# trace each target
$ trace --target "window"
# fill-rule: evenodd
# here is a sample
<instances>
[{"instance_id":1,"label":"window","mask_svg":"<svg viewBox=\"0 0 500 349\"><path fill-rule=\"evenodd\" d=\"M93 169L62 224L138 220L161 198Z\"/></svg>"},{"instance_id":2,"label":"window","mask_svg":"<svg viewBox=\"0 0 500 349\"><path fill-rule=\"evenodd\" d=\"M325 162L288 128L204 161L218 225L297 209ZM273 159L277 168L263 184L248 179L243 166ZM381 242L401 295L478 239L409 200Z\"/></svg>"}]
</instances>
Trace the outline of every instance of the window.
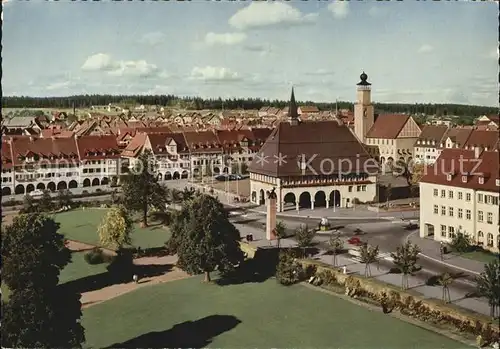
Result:
<instances>
[{"instance_id":1,"label":"window","mask_svg":"<svg viewBox=\"0 0 500 349\"><path fill-rule=\"evenodd\" d=\"M361 186L358 185L357 188L357 192L361 191Z\"/></svg>"},{"instance_id":2,"label":"window","mask_svg":"<svg viewBox=\"0 0 500 349\"><path fill-rule=\"evenodd\" d=\"M461 200L463 199L463 193L462 192L458 192L458 199Z\"/></svg>"},{"instance_id":3,"label":"window","mask_svg":"<svg viewBox=\"0 0 500 349\"><path fill-rule=\"evenodd\" d=\"M497 205L498 207L499 202L499 198L494 196L492 196L492 203L493 205Z\"/></svg>"},{"instance_id":4,"label":"window","mask_svg":"<svg viewBox=\"0 0 500 349\"><path fill-rule=\"evenodd\" d=\"M478 202L481 203L483 202L483 194L478 194Z\"/></svg>"},{"instance_id":5,"label":"window","mask_svg":"<svg viewBox=\"0 0 500 349\"><path fill-rule=\"evenodd\" d=\"M453 238L455 235L454 227L450 226L448 228L448 237Z\"/></svg>"},{"instance_id":6,"label":"window","mask_svg":"<svg viewBox=\"0 0 500 349\"><path fill-rule=\"evenodd\" d=\"M438 189L434 189L433 192L433 194L436 198L438 195Z\"/></svg>"},{"instance_id":7,"label":"window","mask_svg":"<svg viewBox=\"0 0 500 349\"><path fill-rule=\"evenodd\" d=\"M466 201L471 201L471 194L470 193L466 193Z\"/></svg>"},{"instance_id":8,"label":"window","mask_svg":"<svg viewBox=\"0 0 500 349\"><path fill-rule=\"evenodd\" d=\"M366 185L362 185L362 188L361 188L363 192L365 192L367 188L367 186Z\"/></svg>"},{"instance_id":9,"label":"window","mask_svg":"<svg viewBox=\"0 0 500 349\"><path fill-rule=\"evenodd\" d=\"M453 191L450 190L448 193L448 197L449 199L453 199L453 195L454 197L453 192Z\"/></svg>"},{"instance_id":10,"label":"window","mask_svg":"<svg viewBox=\"0 0 500 349\"><path fill-rule=\"evenodd\" d=\"M446 215L446 206L441 206L441 215Z\"/></svg>"},{"instance_id":11,"label":"window","mask_svg":"<svg viewBox=\"0 0 500 349\"><path fill-rule=\"evenodd\" d=\"M478 211L478 222L483 222L484 217L483 212L484 211Z\"/></svg>"},{"instance_id":12,"label":"window","mask_svg":"<svg viewBox=\"0 0 500 349\"><path fill-rule=\"evenodd\" d=\"M434 205L434 214L438 214L439 212L439 210L438 205Z\"/></svg>"},{"instance_id":13,"label":"window","mask_svg":"<svg viewBox=\"0 0 500 349\"><path fill-rule=\"evenodd\" d=\"M479 180L479 184L484 184L484 177L479 177L478 182Z\"/></svg>"},{"instance_id":14,"label":"window","mask_svg":"<svg viewBox=\"0 0 500 349\"><path fill-rule=\"evenodd\" d=\"M442 237L446 237L447 231L446 227L445 225L441 225L441 235Z\"/></svg>"},{"instance_id":15,"label":"window","mask_svg":"<svg viewBox=\"0 0 500 349\"><path fill-rule=\"evenodd\" d=\"M487 246L492 247L493 247L493 235L490 233L488 233L487 236Z\"/></svg>"},{"instance_id":16,"label":"window","mask_svg":"<svg viewBox=\"0 0 500 349\"><path fill-rule=\"evenodd\" d=\"M466 213L466 218L467 220L471 220L471 210L468 210L467 208Z\"/></svg>"},{"instance_id":17,"label":"window","mask_svg":"<svg viewBox=\"0 0 500 349\"><path fill-rule=\"evenodd\" d=\"M453 207L449 207L449 216L452 217L454 216L454 208Z\"/></svg>"},{"instance_id":18,"label":"window","mask_svg":"<svg viewBox=\"0 0 500 349\"><path fill-rule=\"evenodd\" d=\"M452 175L451 174L447 174L447 181L451 181L452 179Z\"/></svg>"},{"instance_id":19,"label":"window","mask_svg":"<svg viewBox=\"0 0 500 349\"><path fill-rule=\"evenodd\" d=\"M352 192L353 188L353 186L349 186L348 189L349 192Z\"/></svg>"},{"instance_id":20,"label":"window","mask_svg":"<svg viewBox=\"0 0 500 349\"><path fill-rule=\"evenodd\" d=\"M463 209L459 208L458 211L458 218L461 219L463 218Z\"/></svg>"},{"instance_id":21,"label":"window","mask_svg":"<svg viewBox=\"0 0 500 349\"><path fill-rule=\"evenodd\" d=\"M488 212L487 215L487 223L489 224L493 224L493 214L490 212Z\"/></svg>"},{"instance_id":22,"label":"window","mask_svg":"<svg viewBox=\"0 0 500 349\"><path fill-rule=\"evenodd\" d=\"M445 198L446 196L446 191L445 190L441 190L441 198Z\"/></svg>"},{"instance_id":23,"label":"window","mask_svg":"<svg viewBox=\"0 0 500 349\"><path fill-rule=\"evenodd\" d=\"M462 181L463 183L467 183L467 176L462 176Z\"/></svg>"},{"instance_id":24,"label":"window","mask_svg":"<svg viewBox=\"0 0 500 349\"><path fill-rule=\"evenodd\" d=\"M497 179L495 180L496 186L500 186L500 179Z\"/></svg>"}]
</instances>

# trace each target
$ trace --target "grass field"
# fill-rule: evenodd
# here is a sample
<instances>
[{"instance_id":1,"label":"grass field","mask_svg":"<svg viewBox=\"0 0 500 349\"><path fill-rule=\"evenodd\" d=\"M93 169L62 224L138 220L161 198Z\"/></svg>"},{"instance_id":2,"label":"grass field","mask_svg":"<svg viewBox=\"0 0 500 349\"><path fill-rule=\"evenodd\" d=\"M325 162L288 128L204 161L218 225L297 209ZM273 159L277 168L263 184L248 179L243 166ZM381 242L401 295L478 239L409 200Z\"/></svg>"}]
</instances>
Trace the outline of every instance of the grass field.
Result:
<instances>
[{"instance_id":1,"label":"grass field","mask_svg":"<svg viewBox=\"0 0 500 349\"><path fill-rule=\"evenodd\" d=\"M104 209L89 209L85 210L77 210L55 214L54 218L60 225L59 233L64 234L66 238L94 245L99 245L99 239L97 229L107 211ZM152 223L152 225L146 228L141 228L137 223L132 233L132 244L136 247L146 248L163 246L170 236L169 231L157 223Z\"/></svg>"},{"instance_id":2,"label":"grass field","mask_svg":"<svg viewBox=\"0 0 500 349\"><path fill-rule=\"evenodd\" d=\"M495 254L483 251L473 251L471 252L464 253L459 256L463 257L481 262L488 263L493 262L493 261L498 259L500 255L499 254Z\"/></svg>"},{"instance_id":3,"label":"grass field","mask_svg":"<svg viewBox=\"0 0 500 349\"><path fill-rule=\"evenodd\" d=\"M286 287L277 284L276 280L270 279L262 283L248 283L236 285L220 286L213 284L202 284L200 276L158 285L146 287L84 310L82 323L86 330L86 348L109 347L185 347L254 348L277 347L304 348L425 348L464 348L463 344L384 314L351 303L331 295L298 285Z\"/></svg>"}]
</instances>

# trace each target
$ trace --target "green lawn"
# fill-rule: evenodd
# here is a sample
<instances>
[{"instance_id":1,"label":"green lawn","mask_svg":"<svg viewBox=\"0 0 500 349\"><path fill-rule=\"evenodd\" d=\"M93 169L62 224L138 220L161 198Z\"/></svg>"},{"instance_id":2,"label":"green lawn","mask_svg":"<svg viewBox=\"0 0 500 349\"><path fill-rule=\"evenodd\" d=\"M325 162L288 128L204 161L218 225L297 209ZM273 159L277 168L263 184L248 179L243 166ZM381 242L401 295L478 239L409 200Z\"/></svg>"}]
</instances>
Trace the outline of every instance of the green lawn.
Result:
<instances>
[{"instance_id":1,"label":"green lawn","mask_svg":"<svg viewBox=\"0 0 500 349\"><path fill-rule=\"evenodd\" d=\"M72 252L72 261L61 271L59 281L60 284L70 281L76 280L84 277L98 274L106 272L106 267L109 263L105 263L94 265L88 264L84 259L85 252Z\"/></svg>"},{"instance_id":2,"label":"green lawn","mask_svg":"<svg viewBox=\"0 0 500 349\"><path fill-rule=\"evenodd\" d=\"M89 209L83 210L80 209L72 211L55 214L54 219L61 224L58 232L64 234L66 238L94 245L99 245L99 239L97 230L107 210L103 209ZM165 242L169 239L170 235L169 231L157 223L150 222L151 226L147 228L141 228L136 224L132 233L132 244L136 247L146 248L163 246Z\"/></svg>"},{"instance_id":3,"label":"green lawn","mask_svg":"<svg viewBox=\"0 0 500 349\"><path fill-rule=\"evenodd\" d=\"M486 263L489 263L500 258L499 254L490 253L485 251L473 251L471 252L464 253L459 255L461 256L470 259Z\"/></svg>"},{"instance_id":4,"label":"green lawn","mask_svg":"<svg viewBox=\"0 0 500 349\"><path fill-rule=\"evenodd\" d=\"M256 348L279 347L302 348L418 348L464 348L463 344L384 314L362 307L328 294L297 285L288 288L277 284L276 280L270 279L263 283L252 283L224 286L202 284L198 277L157 285L148 286L83 310L83 325L86 330L86 348L101 348L113 345L120 347L183 347Z\"/></svg>"}]
</instances>

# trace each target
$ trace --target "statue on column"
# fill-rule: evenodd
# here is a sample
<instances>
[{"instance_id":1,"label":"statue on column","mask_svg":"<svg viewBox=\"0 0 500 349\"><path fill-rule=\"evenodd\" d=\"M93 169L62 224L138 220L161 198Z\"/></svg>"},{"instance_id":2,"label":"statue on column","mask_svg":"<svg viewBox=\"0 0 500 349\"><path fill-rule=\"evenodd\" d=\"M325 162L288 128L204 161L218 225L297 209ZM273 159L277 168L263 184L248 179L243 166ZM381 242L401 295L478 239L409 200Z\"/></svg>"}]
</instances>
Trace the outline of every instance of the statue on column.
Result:
<instances>
[{"instance_id":1,"label":"statue on column","mask_svg":"<svg viewBox=\"0 0 500 349\"><path fill-rule=\"evenodd\" d=\"M267 196L267 206L266 229L266 240L272 240L276 239L275 229L276 227L276 205L277 195L275 192L275 187L271 190L266 192Z\"/></svg>"}]
</instances>

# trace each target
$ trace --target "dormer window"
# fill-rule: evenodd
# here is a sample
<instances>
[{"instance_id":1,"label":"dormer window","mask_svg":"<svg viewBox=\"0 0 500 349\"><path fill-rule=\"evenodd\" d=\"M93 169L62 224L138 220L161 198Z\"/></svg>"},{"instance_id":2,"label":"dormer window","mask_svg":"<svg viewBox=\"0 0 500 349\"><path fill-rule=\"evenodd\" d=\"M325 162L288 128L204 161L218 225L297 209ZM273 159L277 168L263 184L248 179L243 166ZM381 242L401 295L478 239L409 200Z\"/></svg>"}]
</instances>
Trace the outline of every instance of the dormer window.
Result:
<instances>
[{"instance_id":1,"label":"dormer window","mask_svg":"<svg viewBox=\"0 0 500 349\"><path fill-rule=\"evenodd\" d=\"M497 179L495 180L496 186L500 186L500 179Z\"/></svg>"},{"instance_id":2,"label":"dormer window","mask_svg":"<svg viewBox=\"0 0 500 349\"><path fill-rule=\"evenodd\" d=\"M452 179L452 175L451 174L447 174L447 181L451 181Z\"/></svg>"},{"instance_id":3,"label":"dormer window","mask_svg":"<svg viewBox=\"0 0 500 349\"><path fill-rule=\"evenodd\" d=\"M479 182L479 184L484 184L484 177L482 176L480 176L478 180Z\"/></svg>"},{"instance_id":4,"label":"dormer window","mask_svg":"<svg viewBox=\"0 0 500 349\"><path fill-rule=\"evenodd\" d=\"M462 181L463 183L467 183L467 176L465 175L462 176Z\"/></svg>"}]
</instances>

